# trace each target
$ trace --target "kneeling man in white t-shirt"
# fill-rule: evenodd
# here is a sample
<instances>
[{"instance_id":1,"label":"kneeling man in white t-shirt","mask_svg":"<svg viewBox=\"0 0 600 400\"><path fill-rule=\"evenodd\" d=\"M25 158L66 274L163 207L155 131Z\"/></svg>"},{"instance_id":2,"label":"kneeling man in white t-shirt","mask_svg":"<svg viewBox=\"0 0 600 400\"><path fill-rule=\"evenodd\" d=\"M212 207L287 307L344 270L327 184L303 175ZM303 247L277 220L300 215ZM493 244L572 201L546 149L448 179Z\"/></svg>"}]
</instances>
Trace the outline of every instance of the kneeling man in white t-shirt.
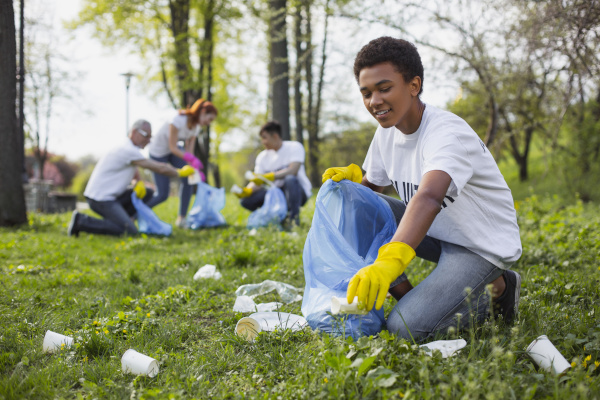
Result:
<instances>
[{"instance_id":1,"label":"kneeling man in white t-shirt","mask_svg":"<svg viewBox=\"0 0 600 400\"><path fill-rule=\"evenodd\" d=\"M281 188L285 195L288 209L287 222L300 225L299 213L300 207L305 204L307 200L311 195L312 186L305 172L305 150L301 143L294 141L283 141L281 135L281 125L276 121L269 121L262 126L259 132L264 149L256 158L254 173L259 176L242 189L241 193L236 194L241 200L241 205L248 210L253 211L262 206L264 202L266 191L263 185L263 179L273 181L275 185Z\"/></svg>"},{"instance_id":2,"label":"kneeling man in white t-shirt","mask_svg":"<svg viewBox=\"0 0 600 400\"><path fill-rule=\"evenodd\" d=\"M488 318L491 301L496 316L512 321L518 308L521 277L509 267L520 258L522 250L512 195L490 152L470 126L460 117L421 101L424 74L420 57L415 46L406 41L389 37L381 37L370 42L362 48L355 58L354 72L365 107L379 124L362 167L366 172L363 178L361 167L353 164L347 167L326 169L322 181L349 179L372 189L388 202L395 216L398 227L390 242L381 247L374 263L358 271L348 283L347 298L350 303L357 295L359 306L364 309L381 308L389 291L398 301L387 320L388 329L402 337L424 340L438 332L444 333L451 329L460 329ZM436 267L423 281L413 288L404 272L415 256L437 263ZM381 195L383 189L391 184L401 199ZM488 285L492 288L491 293L485 290Z\"/></svg>"},{"instance_id":3,"label":"kneeling man in white t-shirt","mask_svg":"<svg viewBox=\"0 0 600 400\"><path fill-rule=\"evenodd\" d=\"M104 218L100 219L74 211L68 229L69 236L78 236L80 232L115 235L128 234L137 234L137 228L132 219L135 215L135 210L131 201L131 194L135 191L137 197L147 203L152 197L153 193L151 189L147 189L142 181L138 180L132 189L127 189L133 179L138 177L137 167L145 168L161 174L173 177L185 177L194 173L194 169L187 165L180 169L175 168L168 164L146 159L141 150L151 141L152 131L150 123L144 120L138 120L133 124L128 137L119 145L102 157L96 165L91 175L85 190L84 195L91 209Z\"/></svg>"}]
</instances>

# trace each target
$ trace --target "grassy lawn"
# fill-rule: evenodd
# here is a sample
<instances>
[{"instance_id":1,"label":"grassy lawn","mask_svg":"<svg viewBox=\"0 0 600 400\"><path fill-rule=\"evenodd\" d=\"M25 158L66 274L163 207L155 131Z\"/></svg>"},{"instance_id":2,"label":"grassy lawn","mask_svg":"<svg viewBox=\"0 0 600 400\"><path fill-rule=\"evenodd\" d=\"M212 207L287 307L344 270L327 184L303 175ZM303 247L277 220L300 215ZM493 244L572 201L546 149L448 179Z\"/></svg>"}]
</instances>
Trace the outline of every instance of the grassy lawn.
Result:
<instances>
[{"instance_id":1,"label":"grassy lawn","mask_svg":"<svg viewBox=\"0 0 600 400\"><path fill-rule=\"evenodd\" d=\"M192 232L175 228L172 237L110 237L82 234L78 239L66 236L70 214L30 215L30 225L16 230L0 229L0 399L45 398L390 398L516 398L600 398L600 274L598 256L600 249L600 207L573 201L566 207L549 197L523 199L517 203L525 256L514 266L523 276L521 312L514 326L505 326L502 321L490 322L471 331L447 334L439 339L465 338L468 344L458 355L447 359L427 355L415 345L383 331L379 336L355 341L323 335L311 331L262 333L254 344L246 342L233 334L236 323L244 314L232 312L237 287L270 279L304 288L302 252L314 208L314 196L302 212L302 227L290 233L266 229L251 237L244 225L248 214L229 195L224 213L230 227ZM523 350L542 333L548 336L573 367L561 378L539 371ZM131 347L160 361L160 374L152 378L121 373L120 356ZM46 329L75 337L76 345L56 354L43 354L42 342ZM224 277L220 280L193 281L193 274L204 264L215 264ZM414 284L420 282L434 266L416 259L407 270ZM172 223L178 206L173 198L155 209L161 218ZM283 306L282 311L300 314L300 302ZM265 294L258 302L279 301L276 294ZM385 306L388 313L394 303L388 298Z\"/></svg>"}]
</instances>

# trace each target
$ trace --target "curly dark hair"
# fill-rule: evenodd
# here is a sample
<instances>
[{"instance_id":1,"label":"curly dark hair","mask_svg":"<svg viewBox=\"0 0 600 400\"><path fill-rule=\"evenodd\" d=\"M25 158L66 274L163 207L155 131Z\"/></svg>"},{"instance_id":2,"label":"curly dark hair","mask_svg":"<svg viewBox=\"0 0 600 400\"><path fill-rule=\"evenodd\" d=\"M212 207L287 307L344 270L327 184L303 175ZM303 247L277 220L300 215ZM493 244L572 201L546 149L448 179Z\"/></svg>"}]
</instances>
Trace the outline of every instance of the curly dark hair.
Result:
<instances>
[{"instance_id":1,"label":"curly dark hair","mask_svg":"<svg viewBox=\"0 0 600 400\"><path fill-rule=\"evenodd\" d=\"M388 36L384 36L373 40L361 48L356 57L354 63L354 71L355 77L358 83L359 75L361 70L385 62L390 62L398 72L402 74L405 82L409 82L416 76L421 77L421 88L418 95L422 94L424 76L423 67L420 56L415 46L411 43L402 39L396 39Z\"/></svg>"},{"instance_id":2,"label":"curly dark hair","mask_svg":"<svg viewBox=\"0 0 600 400\"><path fill-rule=\"evenodd\" d=\"M281 130L282 130L281 126L279 122L275 120L271 120L273 121L269 121L263 125L260 129L259 134L263 132L266 132L271 135L276 134L280 136L281 138Z\"/></svg>"}]
</instances>

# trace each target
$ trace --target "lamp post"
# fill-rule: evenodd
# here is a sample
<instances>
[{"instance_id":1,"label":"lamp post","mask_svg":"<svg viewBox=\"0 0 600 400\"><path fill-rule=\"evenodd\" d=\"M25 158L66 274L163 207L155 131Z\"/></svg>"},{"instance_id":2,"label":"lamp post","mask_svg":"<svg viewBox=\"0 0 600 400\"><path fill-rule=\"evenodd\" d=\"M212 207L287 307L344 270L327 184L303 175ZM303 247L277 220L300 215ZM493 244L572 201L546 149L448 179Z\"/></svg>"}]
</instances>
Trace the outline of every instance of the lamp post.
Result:
<instances>
[{"instance_id":1,"label":"lamp post","mask_svg":"<svg viewBox=\"0 0 600 400\"><path fill-rule=\"evenodd\" d=\"M126 91L126 135L130 134L129 133L129 90L131 79L134 75L134 74L130 72L120 74L125 77Z\"/></svg>"}]
</instances>

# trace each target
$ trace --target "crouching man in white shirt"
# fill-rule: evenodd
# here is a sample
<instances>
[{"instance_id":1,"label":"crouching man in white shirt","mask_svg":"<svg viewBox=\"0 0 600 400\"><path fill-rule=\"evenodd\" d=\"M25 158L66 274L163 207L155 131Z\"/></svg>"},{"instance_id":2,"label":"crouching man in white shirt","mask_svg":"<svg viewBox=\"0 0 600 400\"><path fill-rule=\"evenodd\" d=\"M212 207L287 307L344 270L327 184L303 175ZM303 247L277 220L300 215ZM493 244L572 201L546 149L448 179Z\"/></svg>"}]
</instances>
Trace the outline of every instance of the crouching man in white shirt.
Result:
<instances>
[{"instance_id":1,"label":"crouching man in white shirt","mask_svg":"<svg viewBox=\"0 0 600 400\"><path fill-rule=\"evenodd\" d=\"M152 131L150 123L144 120L138 120L132 126L128 138L100 159L92 172L84 193L90 208L104 218L100 219L74 211L68 229L69 236L78 236L80 232L114 235L129 234L137 234L137 228L132 218L136 215L131 200L131 195L134 191L137 197L148 203L153 194L152 190L146 188L142 181L138 179L132 190L127 188L138 175L137 167L145 168L157 173L172 177L185 177L193 174L194 169L187 165L180 169L175 168L168 164L146 159L141 150L151 141Z\"/></svg>"}]
</instances>

